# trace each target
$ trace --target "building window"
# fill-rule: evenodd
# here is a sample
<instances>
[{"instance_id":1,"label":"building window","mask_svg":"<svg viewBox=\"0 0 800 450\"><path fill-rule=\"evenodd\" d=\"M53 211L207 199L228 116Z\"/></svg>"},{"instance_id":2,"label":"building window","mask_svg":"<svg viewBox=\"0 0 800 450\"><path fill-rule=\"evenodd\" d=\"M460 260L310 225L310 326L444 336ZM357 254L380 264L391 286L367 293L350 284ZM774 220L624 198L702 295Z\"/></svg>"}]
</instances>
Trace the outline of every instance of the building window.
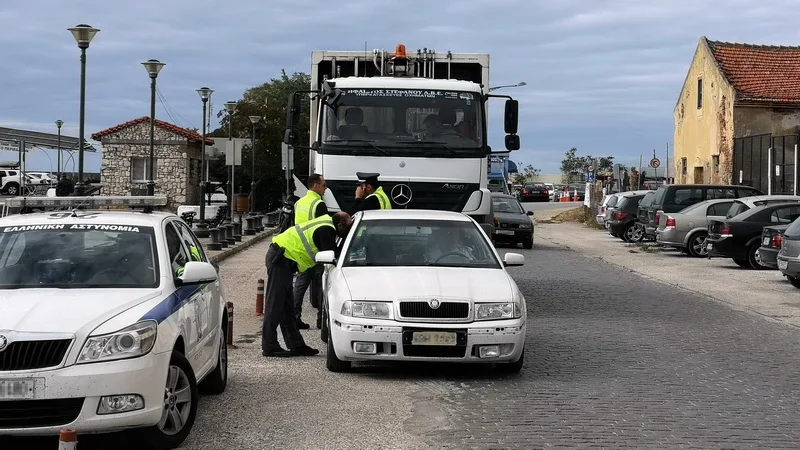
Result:
<instances>
[{"instance_id":1,"label":"building window","mask_svg":"<svg viewBox=\"0 0 800 450\"><path fill-rule=\"evenodd\" d=\"M149 158L132 157L131 160L131 181L134 183L146 183L149 179ZM157 177L157 170L158 164L157 159L154 159L154 182Z\"/></svg>"},{"instance_id":2,"label":"building window","mask_svg":"<svg viewBox=\"0 0 800 450\"><path fill-rule=\"evenodd\" d=\"M686 157L682 157L681 160L681 174L682 176L686 176L687 174L687 159Z\"/></svg>"},{"instance_id":3,"label":"building window","mask_svg":"<svg viewBox=\"0 0 800 450\"><path fill-rule=\"evenodd\" d=\"M712 158L713 173L718 174L719 172L719 163L720 159L719 155L713 155Z\"/></svg>"},{"instance_id":4,"label":"building window","mask_svg":"<svg viewBox=\"0 0 800 450\"><path fill-rule=\"evenodd\" d=\"M700 77L697 81L697 109L701 109L703 104L703 81Z\"/></svg>"}]
</instances>

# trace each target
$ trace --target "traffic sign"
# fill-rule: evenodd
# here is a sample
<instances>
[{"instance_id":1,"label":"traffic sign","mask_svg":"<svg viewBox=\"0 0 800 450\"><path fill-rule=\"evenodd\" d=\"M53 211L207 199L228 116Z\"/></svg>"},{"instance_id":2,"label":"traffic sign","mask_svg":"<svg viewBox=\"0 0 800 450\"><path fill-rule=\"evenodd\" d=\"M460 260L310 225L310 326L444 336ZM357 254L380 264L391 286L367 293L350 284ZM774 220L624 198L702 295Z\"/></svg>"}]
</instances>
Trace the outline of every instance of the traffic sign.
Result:
<instances>
[{"instance_id":1,"label":"traffic sign","mask_svg":"<svg viewBox=\"0 0 800 450\"><path fill-rule=\"evenodd\" d=\"M660 166L660 162L659 159L654 157L654 158L650 160L650 167L654 168L658 168Z\"/></svg>"}]
</instances>

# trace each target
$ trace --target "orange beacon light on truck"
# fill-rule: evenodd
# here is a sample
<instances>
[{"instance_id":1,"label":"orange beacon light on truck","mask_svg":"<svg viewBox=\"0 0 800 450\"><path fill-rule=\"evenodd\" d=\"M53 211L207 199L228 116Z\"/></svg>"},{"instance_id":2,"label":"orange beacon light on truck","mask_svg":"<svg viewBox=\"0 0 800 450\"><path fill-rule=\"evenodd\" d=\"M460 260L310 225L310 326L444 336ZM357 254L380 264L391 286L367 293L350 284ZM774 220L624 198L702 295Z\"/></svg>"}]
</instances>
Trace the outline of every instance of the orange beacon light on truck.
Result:
<instances>
[{"instance_id":1,"label":"orange beacon light on truck","mask_svg":"<svg viewBox=\"0 0 800 450\"><path fill-rule=\"evenodd\" d=\"M406 49L405 45L401 44L398 44L396 48L395 57L398 58L406 58Z\"/></svg>"}]
</instances>

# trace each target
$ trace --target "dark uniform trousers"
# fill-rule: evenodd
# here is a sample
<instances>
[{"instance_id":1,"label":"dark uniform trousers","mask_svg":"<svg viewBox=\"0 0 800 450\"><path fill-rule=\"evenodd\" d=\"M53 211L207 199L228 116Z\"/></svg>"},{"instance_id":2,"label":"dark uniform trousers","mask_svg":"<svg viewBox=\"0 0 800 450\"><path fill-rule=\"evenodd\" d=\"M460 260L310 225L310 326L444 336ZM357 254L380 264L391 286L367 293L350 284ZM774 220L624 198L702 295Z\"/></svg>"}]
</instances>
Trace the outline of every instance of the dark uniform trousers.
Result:
<instances>
[{"instance_id":1,"label":"dark uniform trousers","mask_svg":"<svg viewBox=\"0 0 800 450\"><path fill-rule=\"evenodd\" d=\"M294 292L294 307L295 319L299 322L301 319L303 302L306 291L310 288L311 305L316 308L320 308L319 301L321 296L322 282L322 277L324 269L321 264L317 264L305 272L299 273L296 278Z\"/></svg>"},{"instance_id":2,"label":"dark uniform trousers","mask_svg":"<svg viewBox=\"0 0 800 450\"><path fill-rule=\"evenodd\" d=\"M284 249L276 244L271 244L266 255L267 281L265 292L265 315L262 327L262 351L274 351L280 348L277 336L277 329L279 325L289 351L302 348L306 345L294 317L293 292L293 278L298 269L297 264L284 256Z\"/></svg>"}]
</instances>

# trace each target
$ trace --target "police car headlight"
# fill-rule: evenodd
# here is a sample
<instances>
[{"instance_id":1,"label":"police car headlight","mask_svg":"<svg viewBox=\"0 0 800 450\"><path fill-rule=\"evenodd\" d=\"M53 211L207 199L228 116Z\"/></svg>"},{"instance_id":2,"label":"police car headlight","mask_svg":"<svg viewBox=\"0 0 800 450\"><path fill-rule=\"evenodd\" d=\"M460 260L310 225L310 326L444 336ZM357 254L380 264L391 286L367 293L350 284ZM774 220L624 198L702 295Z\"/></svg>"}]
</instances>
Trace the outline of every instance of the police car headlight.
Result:
<instances>
[{"instance_id":1,"label":"police car headlight","mask_svg":"<svg viewBox=\"0 0 800 450\"><path fill-rule=\"evenodd\" d=\"M521 317L521 308L519 304L514 302L508 302L504 303L480 303L475 305L475 320L490 320L513 319Z\"/></svg>"},{"instance_id":2,"label":"police car headlight","mask_svg":"<svg viewBox=\"0 0 800 450\"><path fill-rule=\"evenodd\" d=\"M341 310L341 314L347 316L365 318L377 318L386 319L390 318L391 310L390 303L384 302L345 301Z\"/></svg>"},{"instance_id":3,"label":"police car headlight","mask_svg":"<svg viewBox=\"0 0 800 450\"><path fill-rule=\"evenodd\" d=\"M156 341L158 324L154 321L143 321L117 332L99 336L90 336L84 345L76 363L86 363L115 360L130 358L145 355L151 351Z\"/></svg>"}]
</instances>

